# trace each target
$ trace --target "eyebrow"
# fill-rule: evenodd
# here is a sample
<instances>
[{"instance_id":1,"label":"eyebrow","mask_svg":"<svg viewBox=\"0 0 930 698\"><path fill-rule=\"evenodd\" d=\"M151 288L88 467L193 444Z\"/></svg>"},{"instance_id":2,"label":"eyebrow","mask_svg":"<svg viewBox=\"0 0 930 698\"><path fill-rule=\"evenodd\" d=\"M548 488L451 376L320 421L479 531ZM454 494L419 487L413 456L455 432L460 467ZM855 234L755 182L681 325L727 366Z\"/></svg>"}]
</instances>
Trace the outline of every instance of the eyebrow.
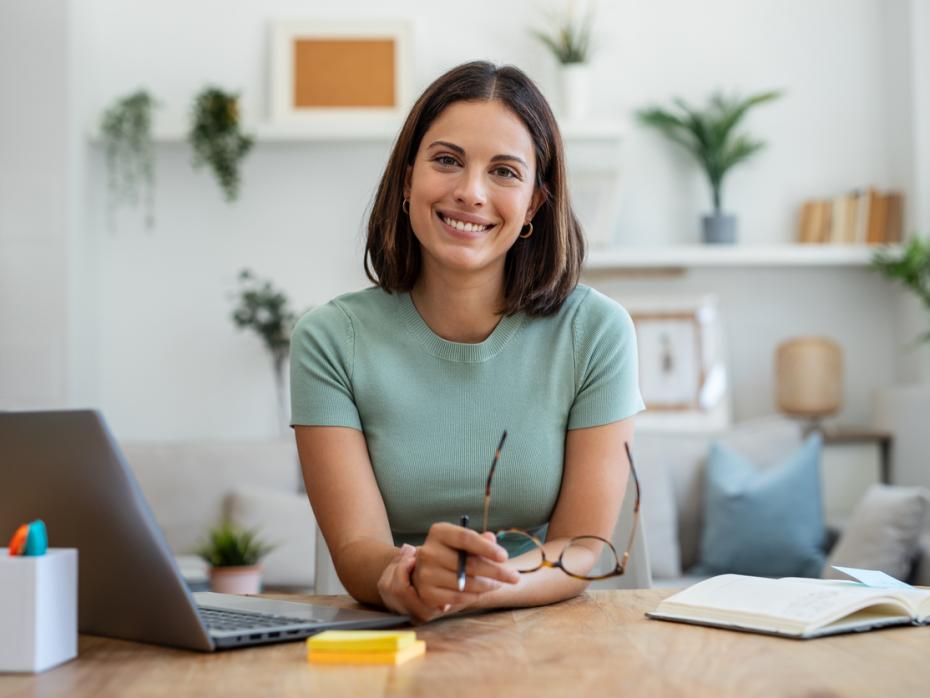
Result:
<instances>
[{"instance_id":1,"label":"eyebrow","mask_svg":"<svg viewBox=\"0 0 930 698\"><path fill-rule=\"evenodd\" d=\"M491 157L491 162L506 161L513 161L518 162L528 169L528 164L521 158L515 155L503 154L498 154ZM428 149L438 146L443 146L463 156L465 155L465 150L461 147L448 141L435 141L428 146Z\"/></svg>"}]
</instances>

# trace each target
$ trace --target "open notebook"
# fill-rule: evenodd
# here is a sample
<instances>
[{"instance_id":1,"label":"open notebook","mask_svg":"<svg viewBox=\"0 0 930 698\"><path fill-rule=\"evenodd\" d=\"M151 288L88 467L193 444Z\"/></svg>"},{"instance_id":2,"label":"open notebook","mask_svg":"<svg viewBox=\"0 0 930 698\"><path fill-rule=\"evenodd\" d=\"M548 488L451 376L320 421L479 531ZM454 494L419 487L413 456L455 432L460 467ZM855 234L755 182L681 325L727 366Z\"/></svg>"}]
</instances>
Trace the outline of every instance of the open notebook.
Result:
<instances>
[{"instance_id":1,"label":"open notebook","mask_svg":"<svg viewBox=\"0 0 930 698\"><path fill-rule=\"evenodd\" d=\"M919 589L899 583L894 587L874 587L852 581L791 578L773 579L731 574L725 574L707 579L663 600L654 611L646 614L650 618L713 626L798 638L811 638L893 625L930 623L930 590Z\"/></svg>"}]
</instances>

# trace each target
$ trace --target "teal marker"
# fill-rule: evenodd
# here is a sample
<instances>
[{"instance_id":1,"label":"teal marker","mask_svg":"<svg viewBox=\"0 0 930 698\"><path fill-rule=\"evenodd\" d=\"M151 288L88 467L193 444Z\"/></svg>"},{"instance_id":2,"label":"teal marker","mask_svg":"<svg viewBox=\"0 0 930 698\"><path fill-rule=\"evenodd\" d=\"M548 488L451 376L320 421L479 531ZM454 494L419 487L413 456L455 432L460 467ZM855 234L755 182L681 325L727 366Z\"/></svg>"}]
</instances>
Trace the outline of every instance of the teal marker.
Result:
<instances>
[{"instance_id":1,"label":"teal marker","mask_svg":"<svg viewBox=\"0 0 930 698\"><path fill-rule=\"evenodd\" d=\"M47 548L47 530L43 520L37 519L29 524L28 533L22 554L25 556L40 556L45 555Z\"/></svg>"}]
</instances>

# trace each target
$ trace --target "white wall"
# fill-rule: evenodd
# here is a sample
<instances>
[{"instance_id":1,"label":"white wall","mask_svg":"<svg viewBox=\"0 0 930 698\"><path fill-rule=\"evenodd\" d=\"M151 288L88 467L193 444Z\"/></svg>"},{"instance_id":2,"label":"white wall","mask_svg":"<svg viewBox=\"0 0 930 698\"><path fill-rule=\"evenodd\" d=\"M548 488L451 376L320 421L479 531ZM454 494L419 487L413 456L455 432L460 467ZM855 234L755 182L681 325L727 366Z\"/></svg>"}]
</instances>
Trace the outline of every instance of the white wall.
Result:
<instances>
[{"instance_id":1,"label":"white wall","mask_svg":"<svg viewBox=\"0 0 930 698\"><path fill-rule=\"evenodd\" d=\"M88 146L84 225L71 258L78 278L71 315L79 326L72 334L69 402L100 406L120 437L153 437L259 435L275 431L272 374L258 339L238 333L229 321L236 271L247 265L287 290L300 308L366 284L361 268L361 238L366 210L387 154L387 144L323 144L259 144L246 162L241 200L230 207L206 172L191 173L186 145L161 145L158 151L157 228L145 232L139 212L123 212L116 232L107 231L104 169L99 148ZM696 101L718 87L747 93L779 86L787 96L749 116L748 126L771 145L754 161L732 174L725 189L725 205L739 216L741 241L753 243L790 241L799 200L865 185L902 186L912 182L913 168L905 90L889 99L889 82L909 64L909 52L892 50L907 24L908 3L873 0L710 0L701 2L599 2L595 113L628 121L630 109L677 95ZM550 94L555 83L552 61L528 35L528 27L541 24L538 2L383 2L355 0L334 5L290 0L219 2L89 0L79 5L88 69L70 80L84 97L78 126L89 130L110 100L143 85L163 102L158 118L165 125L183 124L192 96L209 81L241 92L246 119L262 121L267 101L267 21L277 18L401 18L415 21L416 86L419 91L443 70L464 60L483 58L520 65ZM736 416L742 418L771 411L770 366L776 341L801 332L823 332L841 339L847 354L848 419L859 421L868 415L868 392L876 383L892 381L897 349L889 321L890 289L865 271L695 272L682 281L609 282L617 294L674 288L719 291L730 330ZM698 216L710 199L700 175L686 158L653 134L634 128L624 145L622 211L613 236L621 245L697 241ZM59 397L36 395L34 402L57 402Z\"/></svg>"},{"instance_id":2,"label":"white wall","mask_svg":"<svg viewBox=\"0 0 930 698\"><path fill-rule=\"evenodd\" d=\"M68 307L70 237L76 227L73 164L76 118L72 111L69 68L73 46L72 19L68 5L54 0L39 0L27 3L0 2L0 206L0 406L31 406L66 403L68 399L69 316Z\"/></svg>"}]
</instances>

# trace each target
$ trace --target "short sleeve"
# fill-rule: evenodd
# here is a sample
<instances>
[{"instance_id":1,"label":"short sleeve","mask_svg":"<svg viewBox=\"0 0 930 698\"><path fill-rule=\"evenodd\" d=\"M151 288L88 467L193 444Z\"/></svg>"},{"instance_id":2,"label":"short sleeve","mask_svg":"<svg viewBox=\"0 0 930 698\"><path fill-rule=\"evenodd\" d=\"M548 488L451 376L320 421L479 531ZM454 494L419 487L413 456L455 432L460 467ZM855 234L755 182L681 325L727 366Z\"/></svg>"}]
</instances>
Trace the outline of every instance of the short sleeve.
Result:
<instances>
[{"instance_id":1,"label":"short sleeve","mask_svg":"<svg viewBox=\"0 0 930 698\"><path fill-rule=\"evenodd\" d=\"M574 429L603 425L632 416L645 408L639 389L637 348L634 325L627 311L614 301L592 289L580 303L572 325L574 342L576 393L568 418L568 429Z\"/></svg>"},{"instance_id":2,"label":"short sleeve","mask_svg":"<svg viewBox=\"0 0 930 698\"><path fill-rule=\"evenodd\" d=\"M334 302L313 309L302 316L292 333L290 356L291 425L345 426L361 430L362 426L352 389L352 374L355 338L352 322L347 313Z\"/></svg>"}]
</instances>

